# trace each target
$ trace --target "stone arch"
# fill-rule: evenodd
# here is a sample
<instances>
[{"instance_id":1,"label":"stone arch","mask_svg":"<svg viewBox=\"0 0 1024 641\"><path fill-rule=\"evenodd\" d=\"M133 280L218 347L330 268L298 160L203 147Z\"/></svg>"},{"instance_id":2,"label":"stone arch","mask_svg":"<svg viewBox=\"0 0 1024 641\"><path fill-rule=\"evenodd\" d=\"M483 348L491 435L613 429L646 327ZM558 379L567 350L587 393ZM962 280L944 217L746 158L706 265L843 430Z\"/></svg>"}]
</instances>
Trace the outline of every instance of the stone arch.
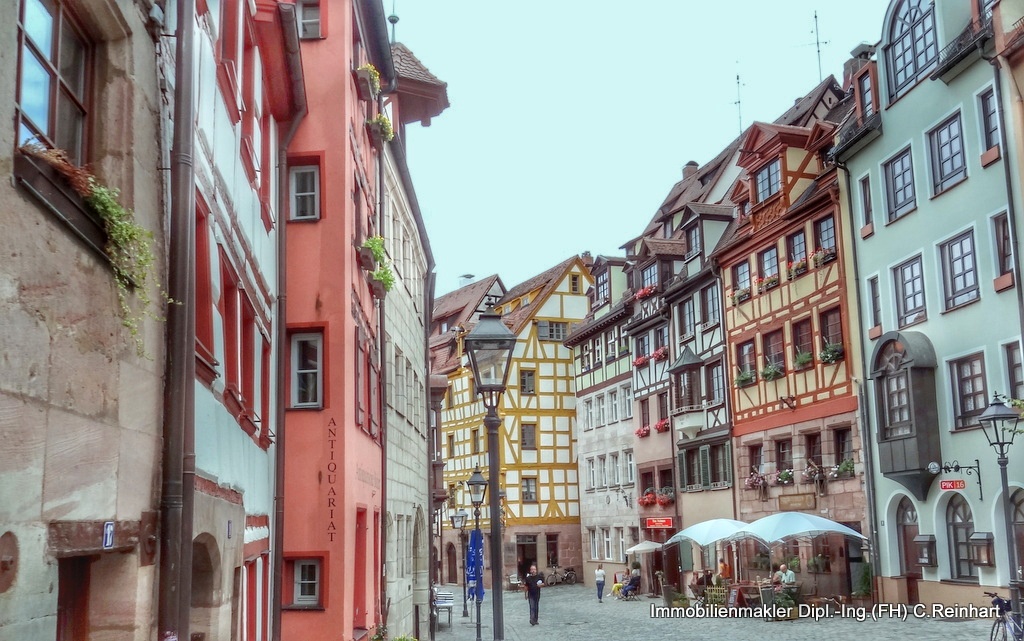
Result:
<instances>
[{"instance_id":1,"label":"stone arch","mask_svg":"<svg viewBox=\"0 0 1024 641\"><path fill-rule=\"evenodd\" d=\"M191 611L190 616L192 633L204 633L208 639L214 631L215 616L222 597L222 582L221 553L216 538L207 531L196 536L192 543L191 591L190 596Z\"/></svg>"}]
</instances>

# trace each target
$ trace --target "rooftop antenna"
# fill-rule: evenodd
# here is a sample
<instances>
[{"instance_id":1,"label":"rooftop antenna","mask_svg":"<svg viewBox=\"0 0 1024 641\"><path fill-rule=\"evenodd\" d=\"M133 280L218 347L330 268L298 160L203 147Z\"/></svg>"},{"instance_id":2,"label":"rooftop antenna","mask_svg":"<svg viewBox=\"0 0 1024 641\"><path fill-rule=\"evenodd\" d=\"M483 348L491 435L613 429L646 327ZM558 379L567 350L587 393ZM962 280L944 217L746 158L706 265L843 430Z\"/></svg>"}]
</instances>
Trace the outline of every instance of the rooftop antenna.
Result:
<instances>
[{"instance_id":1,"label":"rooftop antenna","mask_svg":"<svg viewBox=\"0 0 1024 641\"><path fill-rule=\"evenodd\" d=\"M394 0L393 3L392 12L387 21L391 24L391 42L393 45L396 41L395 32L395 26L399 20L399 18L395 12Z\"/></svg>"},{"instance_id":2,"label":"rooftop antenna","mask_svg":"<svg viewBox=\"0 0 1024 641\"><path fill-rule=\"evenodd\" d=\"M741 95L740 90L741 84L740 80L740 76L737 72L736 79L737 99L734 103L737 107L739 131L741 135L743 131L741 109Z\"/></svg>"},{"instance_id":3,"label":"rooftop antenna","mask_svg":"<svg viewBox=\"0 0 1024 641\"><path fill-rule=\"evenodd\" d=\"M814 23L815 25L814 30L816 41L816 46L818 66L819 76L819 84L823 79L821 57L821 45L823 44L827 45L830 41L821 42L819 29L817 13L815 9L814 14Z\"/></svg>"}]
</instances>

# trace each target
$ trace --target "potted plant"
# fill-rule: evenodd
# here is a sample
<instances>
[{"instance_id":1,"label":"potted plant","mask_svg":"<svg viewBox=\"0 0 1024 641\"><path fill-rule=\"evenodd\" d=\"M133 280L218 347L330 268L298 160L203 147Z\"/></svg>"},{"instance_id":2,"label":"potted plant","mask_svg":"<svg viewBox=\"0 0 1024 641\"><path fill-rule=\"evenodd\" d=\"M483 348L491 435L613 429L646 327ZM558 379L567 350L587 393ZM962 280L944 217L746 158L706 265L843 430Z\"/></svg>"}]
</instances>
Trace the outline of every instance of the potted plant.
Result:
<instances>
[{"instance_id":1,"label":"potted plant","mask_svg":"<svg viewBox=\"0 0 1024 641\"><path fill-rule=\"evenodd\" d=\"M836 478L849 478L853 476L855 469L853 458L847 458L840 462L836 467Z\"/></svg>"},{"instance_id":2,"label":"potted plant","mask_svg":"<svg viewBox=\"0 0 1024 641\"><path fill-rule=\"evenodd\" d=\"M813 354L809 351L797 351L794 358L794 365L796 369L803 369L811 365L814 359Z\"/></svg>"},{"instance_id":3,"label":"potted plant","mask_svg":"<svg viewBox=\"0 0 1024 641\"><path fill-rule=\"evenodd\" d=\"M798 611L795 603L791 595L784 589L774 593L774 603L775 613L774 620L793 620L798 618Z\"/></svg>"},{"instance_id":4,"label":"potted plant","mask_svg":"<svg viewBox=\"0 0 1024 641\"><path fill-rule=\"evenodd\" d=\"M862 568L856 588L851 594L854 605L865 607L870 605L872 600L873 584L873 578L870 564L864 563Z\"/></svg>"},{"instance_id":5,"label":"potted plant","mask_svg":"<svg viewBox=\"0 0 1024 641\"><path fill-rule=\"evenodd\" d=\"M663 418L654 423L654 428L657 432L662 433L669 431L670 427L670 422L668 418Z\"/></svg>"},{"instance_id":6,"label":"potted plant","mask_svg":"<svg viewBox=\"0 0 1024 641\"><path fill-rule=\"evenodd\" d=\"M731 295L731 301L734 306L747 300L750 298L750 287L740 288L734 289Z\"/></svg>"},{"instance_id":7,"label":"potted plant","mask_svg":"<svg viewBox=\"0 0 1024 641\"><path fill-rule=\"evenodd\" d=\"M390 142L394 137L394 132L392 124L388 117L381 113L366 121L367 125L373 138L376 143Z\"/></svg>"},{"instance_id":8,"label":"potted plant","mask_svg":"<svg viewBox=\"0 0 1024 641\"><path fill-rule=\"evenodd\" d=\"M675 498L674 493L674 489L670 487L663 487L658 492L656 499L659 506L666 506L674 502Z\"/></svg>"},{"instance_id":9,"label":"potted plant","mask_svg":"<svg viewBox=\"0 0 1024 641\"><path fill-rule=\"evenodd\" d=\"M650 425L644 425L637 428L634 433L639 438L644 438L649 436L651 431Z\"/></svg>"},{"instance_id":10,"label":"potted plant","mask_svg":"<svg viewBox=\"0 0 1024 641\"><path fill-rule=\"evenodd\" d=\"M841 343L832 343L826 341L825 345L819 355L820 360L824 363L829 364L833 364L843 359L844 353L844 349Z\"/></svg>"},{"instance_id":11,"label":"potted plant","mask_svg":"<svg viewBox=\"0 0 1024 641\"><path fill-rule=\"evenodd\" d=\"M753 370L740 370L734 380L736 387L743 387L752 384L755 380L755 374Z\"/></svg>"},{"instance_id":12,"label":"potted plant","mask_svg":"<svg viewBox=\"0 0 1024 641\"><path fill-rule=\"evenodd\" d=\"M657 501L657 494L653 487L648 487L637 500L638 504L642 506L649 506L654 505Z\"/></svg>"},{"instance_id":13,"label":"potted plant","mask_svg":"<svg viewBox=\"0 0 1024 641\"><path fill-rule=\"evenodd\" d=\"M370 274L374 295L378 298L383 298L387 292L391 290L395 282L395 277L388 264L382 264Z\"/></svg>"},{"instance_id":14,"label":"potted plant","mask_svg":"<svg viewBox=\"0 0 1024 641\"><path fill-rule=\"evenodd\" d=\"M768 498L768 482L767 478L756 470L752 470L744 482L745 489L756 490L759 500L766 501Z\"/></svg>"},{"instance_id":15,"label":"potted plant","mask_svg":"<svg viewBox=\"0 0 1024 641\"><path fill-rule=\"evenodd\" d=\"M371 100L377 96L380 90L380 76L379 72L374 65L368 63L358 67L355 72L356 79L357 91L361 100L367 101Z\"/></svg>"},{"instance_id":16,"label":"potted plant","mask_svg":"<svg viewBox=\"0 0 1024 641\"><path fill-rule=\"evenodd\" d=\"M359 257L359 261L362 268L368 270L372 270L376 268L377 264L381 264L385 263L387 258L384 246L384 239L379 235L375 235L367 238L360 247Z\"/></svg>"},{"instance_id":17,"label":"potted plant","mask_svg":"<svg viewBox=\"0 0 1024 641\"><path fill-rule=\"evenodd\" d=\"M815 267L820 267L825 264L832 261L836 258L836 248L819 248L810 256L813 262Z\"/></svg>"},{"instance_id":18,"label":"potted plant","mask_svg":"<svg viewBox=\"0 0 1024 641\"><path fill-rule=\"evenodd\" d=\"M776 485L791 485L794 480L794 474L792 468L789 468L778 471L776 474Z\"/></svg>"},{"instance_id":19,"label":"potted plant","mask_svg":"<svg viewBox=\"0 0 1024 641\"><path fill-rule=\"evenodd\" d=\"M650 360L650 356L645 355L641 355L634 359L632 363L634 367L639 368L647 365Z\"/></svg>"},{"instance_id":20,"label":"potted plant","mask_svg":"<svg viewBox=\"0 0 1024 641\"><path fill-rule=\"evenodd\" d=\"M658 348L651 354L651 358L656 361L662 361L666 360L669 356L669 351L667 346L662 346Z\"/></svg>"},{"instance_id":21,"label":"potted plant","mask_svg":"<svg viewBox=\"0 0 1024 641\"><path fill-rule=\"evenodd\" d=\"M387 629L386 624L382 623L377 623L375 626L375 632L371 637L371 641L387 641L388 637L388 633Z\"/></svg>"},{"instance_id":22,"label":"potted plant","mask_svg":"<svg viewBox=\"0 0 1024 641\"><path fill-rule=\"evenodd\" d=\"M760 373L763 380L768 381L775 380L784 376L785 370L781 364L773 362L768 362Z\"/></svg>"}]
</instances>

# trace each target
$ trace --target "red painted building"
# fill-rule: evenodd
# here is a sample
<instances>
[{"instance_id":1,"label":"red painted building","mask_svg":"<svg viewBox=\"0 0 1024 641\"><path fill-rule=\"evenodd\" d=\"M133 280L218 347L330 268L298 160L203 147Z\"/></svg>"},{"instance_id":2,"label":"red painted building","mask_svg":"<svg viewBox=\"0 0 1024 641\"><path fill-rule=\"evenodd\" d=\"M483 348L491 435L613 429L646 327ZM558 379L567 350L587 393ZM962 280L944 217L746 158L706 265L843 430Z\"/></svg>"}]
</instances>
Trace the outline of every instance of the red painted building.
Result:
<instances>
[{"instance_id":1,"label":"red painted building","mask_svg":"<svg viewBox=\"0 0 1024 641\"><path fill-rule=\"evenodd\" d=\"M381 517L385 484L382 472L382 377L380 356L383 343L380 302L385 294L385 281L370 276L379 267L362 247L367 238L381 234L382 196L380 186L382 148L388 136L375 136L368 122L380 116L392 118L381 94L394 88L395 73L380 0L327 0L298 6L303 65L310 108L288 152L290 204L287 216L287 316L289 367L286 403L285 523L282 604L282 639L358 639L382 620L382 544ZM367 64L380 76L376 85Z\"/></svg>"}]
</instances>

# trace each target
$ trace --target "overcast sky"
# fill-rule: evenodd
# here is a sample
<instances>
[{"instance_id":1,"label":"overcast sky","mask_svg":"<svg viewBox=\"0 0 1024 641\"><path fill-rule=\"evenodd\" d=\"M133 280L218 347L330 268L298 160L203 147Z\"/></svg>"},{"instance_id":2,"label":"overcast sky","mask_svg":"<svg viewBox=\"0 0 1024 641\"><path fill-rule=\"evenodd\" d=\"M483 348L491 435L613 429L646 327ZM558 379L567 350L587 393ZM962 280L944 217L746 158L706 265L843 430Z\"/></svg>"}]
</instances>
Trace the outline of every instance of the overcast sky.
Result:
<instances>
[{"instance_id":1,"label":"overcast sky","mask_svg":"<svg viewBox=\"0 0 1024 641\"><path fill-rule=\"evenodd\" d=\"M480 278L497 273L509 289L574 254L624 255L620 247L642 231L691 159L703 166L754 120L772 121L820 82L814 15L817 10L822 78L832 74L842 83L842 65L859 42L878 42L888 1L738 0L729 3L688 0L651 0L628 3L597 0L384 0L385 10L399 15L395 36L447 85L451 106L428 127L410 126L407 132L409 165L437 266L437 295L456 289L464 273Z\"/></svg>"}]
</instances>

